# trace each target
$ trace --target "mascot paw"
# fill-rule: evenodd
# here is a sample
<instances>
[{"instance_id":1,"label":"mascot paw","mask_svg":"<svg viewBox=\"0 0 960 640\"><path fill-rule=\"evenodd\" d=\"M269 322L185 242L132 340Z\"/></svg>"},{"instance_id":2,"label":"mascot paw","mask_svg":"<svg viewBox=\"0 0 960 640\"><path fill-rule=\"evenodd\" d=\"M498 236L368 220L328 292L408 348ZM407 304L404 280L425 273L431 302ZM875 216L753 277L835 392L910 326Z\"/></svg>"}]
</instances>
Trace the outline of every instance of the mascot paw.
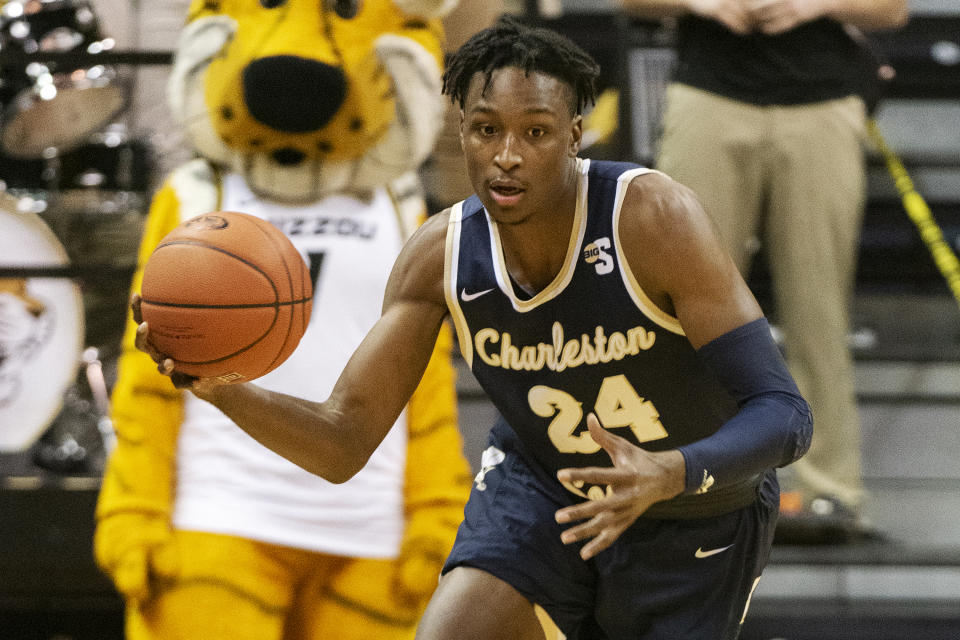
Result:
<instances>
[{"instance_id":1,"label":"mascot paw","mask_svg":"<svg viewBox=\"0 0 960 640\"><path fill-rule=\"evenodd\" d=\"M114 567L109 571L117 590L125 599L140 602L149 598L149 574L147 552L144 548L130 551L120 558Z\"/></svg>"},{"instance_id":2,"label":"mascot paw","mask_svg":"<svg viewBox=\"0 0 960 640\"><path fill-rule=\"evenodd\" d=\"M151 580L156 577L173 578L179 571L178 557L172 544L172 536L169 522L165 517L136 514L115 514L101 520L98 524L94 540L94 551L97 564L113 581L117 591L129 600L142 601L150 597Z\"/></svg>"},{"instance_id":3,"label":"mascot paw","mask_svg":"<svg viewBox=\"0 0 960 640\"><path fill-rule=\"evenodd\" d=\"M446 554L447 545L438 540L421 538L405 542L398 560L394 588L394 593L402 604L417 608L424 606L437 586Z\"/></svg>"}]
</instances>

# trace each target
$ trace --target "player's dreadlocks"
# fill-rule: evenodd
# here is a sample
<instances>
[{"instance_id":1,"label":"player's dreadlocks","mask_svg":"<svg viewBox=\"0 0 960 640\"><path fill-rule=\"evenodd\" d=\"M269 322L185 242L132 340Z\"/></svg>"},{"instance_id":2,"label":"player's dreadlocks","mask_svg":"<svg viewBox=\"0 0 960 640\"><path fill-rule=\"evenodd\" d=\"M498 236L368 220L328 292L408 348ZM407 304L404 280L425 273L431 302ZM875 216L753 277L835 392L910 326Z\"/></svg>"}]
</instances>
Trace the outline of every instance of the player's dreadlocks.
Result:
<instances>
[{"instance_id":1,"label":"player's dreadlocks","mask_svg":"<svg viewBox=\"0 0 960 640\"><path fill-rule=\"evenodd\" d=\"M541 72L562 80L571 87L575 95L575 113L579 114L595 100L596 82L600 69L591 56L565 37L549 29L526 26L515 17L508 15L502 17L491 27L475 34L449 59L443 77L443 92L462 109L471 79L478 72L485 74L484 92L495 70L511 65L523 69L526 73Z\"/></svg>"}]
</instances>

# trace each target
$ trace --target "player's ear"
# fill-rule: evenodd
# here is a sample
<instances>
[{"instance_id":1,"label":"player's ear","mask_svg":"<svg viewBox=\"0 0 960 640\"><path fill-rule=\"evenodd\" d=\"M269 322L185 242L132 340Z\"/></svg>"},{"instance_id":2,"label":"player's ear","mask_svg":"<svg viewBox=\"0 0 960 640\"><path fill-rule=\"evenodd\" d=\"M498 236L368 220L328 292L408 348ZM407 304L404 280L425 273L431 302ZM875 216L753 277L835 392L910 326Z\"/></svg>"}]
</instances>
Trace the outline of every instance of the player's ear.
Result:
<instances>
[{"instance_id":1,"label":"player's ear","mask_svg":"<svg viewBox=\"0 0 960 640\"><path fill-rule=\"evenodd\" d=\"M459 109L459 137L461 148L462 150L464 147L464 129L465 115L463 109Z\"/></svg>"},{"instance_id":2,"label":"player's ear","mask_svg":"<svg viewBox=\"0 0 960 640\"><path fill-rule=\"evenodd\" d=\"M583 116L580 114L576 114L571 121L571 133L570 146L568 150L568 154L571 158L577 156L581 148L583 129Z\"/></svg>"}]
</instances>

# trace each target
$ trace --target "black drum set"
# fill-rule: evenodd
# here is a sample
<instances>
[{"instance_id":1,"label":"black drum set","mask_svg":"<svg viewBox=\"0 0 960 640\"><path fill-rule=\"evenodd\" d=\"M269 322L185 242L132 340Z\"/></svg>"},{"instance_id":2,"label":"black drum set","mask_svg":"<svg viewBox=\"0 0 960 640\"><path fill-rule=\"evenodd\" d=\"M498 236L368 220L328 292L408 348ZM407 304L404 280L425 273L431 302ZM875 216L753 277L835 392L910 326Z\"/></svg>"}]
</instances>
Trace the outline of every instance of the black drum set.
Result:
<instances>
[{"instance_id":1,"label":"black drum set","mask_svg":"<svg viewBox=\"0 0 960 640\"><path fill-rule=\"evenodd\" d=\"M116 43L103 35L92 4L83 0L9 0L0 4L0 476L26 473L25 464L56 474L99 474L113 436L108 417L107 398L126 318L128 291L146 211L152 159L148 143L131 137L123 120L132 86L122 66L103 63Z\"/></svg>"}]
</instances>

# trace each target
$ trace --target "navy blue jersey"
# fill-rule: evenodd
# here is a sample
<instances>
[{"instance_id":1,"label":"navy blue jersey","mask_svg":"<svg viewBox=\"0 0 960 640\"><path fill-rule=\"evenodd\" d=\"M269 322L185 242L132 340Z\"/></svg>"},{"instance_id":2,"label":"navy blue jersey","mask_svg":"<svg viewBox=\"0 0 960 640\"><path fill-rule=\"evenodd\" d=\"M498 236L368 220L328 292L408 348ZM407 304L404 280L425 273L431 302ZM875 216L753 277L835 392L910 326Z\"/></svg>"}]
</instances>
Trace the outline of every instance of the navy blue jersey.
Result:
<instances>
[{"instance_id":1,"label":"navy blue jersey","mask_svg":"<svg viewBox=\"0 0 960 640\"><path fill-rule=\"evenodd\" d=\"M585 416L594 411L603 426L649 450L665 450L708 437L736 412L736 404L699 359L676 318L659 309L643 292L625 261L619 241L620 208L630 179L651 171L633 164L579 160L578 202L565 262L553 282L530 298L510 282L496 225L475 195L452 208L448 232L445 277L446 298L459 336L462 353L482 387L517 435L530 461L551 478L563 467L610 466L610 458L588 435ZM603 488L567 485L567 490L583 499L603 496Z\"/></svg>"}]
</instances>

